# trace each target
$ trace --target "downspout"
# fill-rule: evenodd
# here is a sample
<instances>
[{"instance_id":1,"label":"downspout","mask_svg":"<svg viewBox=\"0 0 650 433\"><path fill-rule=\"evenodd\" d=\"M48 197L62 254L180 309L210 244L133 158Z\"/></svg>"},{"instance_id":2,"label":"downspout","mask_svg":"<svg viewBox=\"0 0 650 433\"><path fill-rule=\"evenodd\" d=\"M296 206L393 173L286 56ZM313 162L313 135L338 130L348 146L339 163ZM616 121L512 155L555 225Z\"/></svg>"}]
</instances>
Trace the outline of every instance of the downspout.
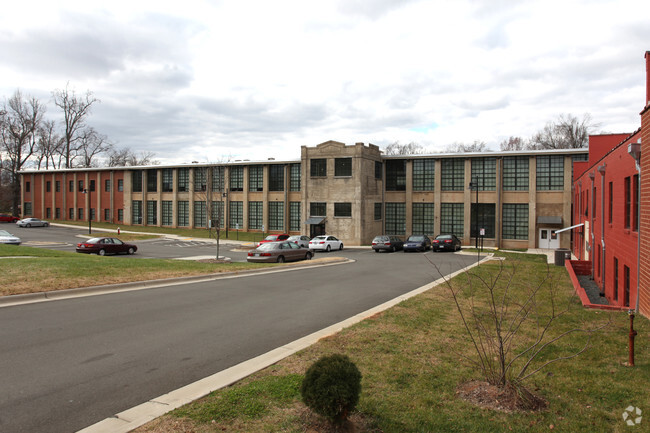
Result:
<instances>
[{"instance_id":1,"label":"downspout","mask_svg":"<svg viewBox=\"0 0 650 433\"><path fill-rule=\"evenodd\" d=\"M636 216L638 224L637 239L637 260L636 293L635 314L639 314L640 288L640 250L641 228L641 173L640 159L641 155L641 138L635 143L628 144L628 153L634 158L636 169L638 173L637 194L637 216Z\"/></svg>"},{"instance_id":2,"label":"downspout","mask_svg":"<svg viewBox=\"0 0 650 433\"><path fill-rule=\"evenodd\" d=\"M595 175L593 171L588 175L591 180L591 186L590 190L591 200L587 207L587 211L589 212L590 216L590 230L591 260L592 264L591 268L591 279L594 280L595 266L595 257L594 244L595 240L594 231L594 218L593 211L595 207L594 204L595 197L594 188L594 183ZM588 208L591 207L591 209Z\"/></svg>"},{"instance_id":3,"label":"downspout","mask_svg":"<svg viewBox=\"0 0 650 433\"><path fill-rule=\"evenodd\" d=\"M605 296L606 269L605 265L606 261L606 252L604 230L605 232L605 178L606 164L602 164L604 165L598 167L598 170L601 175L601 241L602 251L601 256L602 282L601 286L602 288L600 296Z\"/></svg>"}]
</instances>

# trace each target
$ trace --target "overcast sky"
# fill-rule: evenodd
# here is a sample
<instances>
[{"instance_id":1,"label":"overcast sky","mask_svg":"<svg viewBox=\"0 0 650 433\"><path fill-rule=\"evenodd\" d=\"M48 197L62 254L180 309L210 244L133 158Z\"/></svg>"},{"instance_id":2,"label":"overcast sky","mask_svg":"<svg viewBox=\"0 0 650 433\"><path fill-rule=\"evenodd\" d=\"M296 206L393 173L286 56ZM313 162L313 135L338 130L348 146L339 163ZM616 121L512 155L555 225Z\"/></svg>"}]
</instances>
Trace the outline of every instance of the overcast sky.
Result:
<instances>
[{"instance_id":1,"label":"overcast sky","mask_svg":"<svg viewBox=\"0 0 650 433\"><path fill-rule=\"evenodd\" d=\"M3 2L0 18L0 96L7 100L17 89L48 104L48 118L62 119L51 99L51 91L69 86L81 94L89 90L102 102L94 107L89 123L118 146L153 152L162 163L203 162L242 159L299 159L301 145L313 146L329 140L372 143L382 147L394 142L416 142L431 151L438 151L455 142L485 141L493 148L510 136L528 137L565 112L581 117L589 112L604 132L631 132L638 128L645 95L645 51L650 49L650 0L546 0L540 1L488 0L423 1L411 0L310 0L99 1L40 0Z\"/></svg>"}]
</instances>

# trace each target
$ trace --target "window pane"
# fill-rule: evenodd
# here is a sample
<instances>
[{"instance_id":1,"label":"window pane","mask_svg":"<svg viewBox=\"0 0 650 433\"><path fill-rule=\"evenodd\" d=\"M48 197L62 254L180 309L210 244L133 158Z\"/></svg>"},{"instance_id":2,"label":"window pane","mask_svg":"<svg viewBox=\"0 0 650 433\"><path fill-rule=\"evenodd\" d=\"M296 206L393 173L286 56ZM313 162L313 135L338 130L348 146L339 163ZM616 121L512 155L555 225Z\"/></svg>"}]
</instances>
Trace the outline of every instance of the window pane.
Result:
<instances>
[{"instance_id":1,"label":"window pane","mask_svg":"<svg viewBox=\"0 0 650 433\"><path fill-rule=\"evenodd\" d=\"M503 204L502 227L502 235L504 239L528 239L529 219L529 213L528 204Z\"/></svg>"},{"instance_id":2,"label":"window pane","mask_svg":"<svg viewBox=\"0 0 650 433\"><path fill-rule=\"evenodd\" d=\"M291 164L290 169L290 191L301 191L301 164Z\"/></svg>"},{"instance_id":3,"label":"window pane","mask_svg":"<svg viewBox=\"0 0 650 433\"><path fill-rule=\"evenodd\" d=\"M335 158L335 176L352 176L352 158Z\"/></svg>"},{"instance_id":4,"label":"window pane","mask_svg":"<svg viewBox=\"0 0 650 433\"><path fill-rule=\"evenodd\" d=\"M242 166L236 166L230 168L230 191L243 191L244 177L244 170Z\"/></svg>"},{"instance_id":5,"label":"window pane","mask_svg":"<svg viewBox=\"0 0 650 433\"><path fill-rule=\"evenodd\" d=\"M406 235L406 207L405 203L386 203L385 208L385 220L386 234L393 235Z\"/></svg>"},{"instance_id":6,"label":"window pane","mask_svg":"<svg viewBox=\"0 0 650 433\"><path fill-rule=\"evenodd\" d=\"M386 191L406 191L406 160L387 160L386 163Z\"/></svg>"},{"instance_id":7,"label":"window pane","mask_svg":"<svg viewBox=\"0 0 650 433\"><path fill-rule=\"evenodd\" d=\"M269 202L269 230L278 231L284 230L284 202Z\"/></svg>"},{"instance_id":8,"label":"window pane","mask_svg":"<svg viewBox=\"0 0 650 433\"><path fill-rule=\"evenodd\" d=\"M441 234L453 234L460 238L464 236L464 203L441 203L441 221L440 219L441 227Z\"/></svg>"},{"instance_id":9,"label":"window pane","mask_svg":"<svg viewBox=\"0 0 650 433\"><path fill-rule=\"evenodd\" d=\"M334 216L337 217L350 217L352 216L351 207L351 203L335 203Z\"/></svg>"},{"instance_id":10,"label":"window pane","mask_svg":"<svg viewBox=\"0 0 650 433\"><path fill-rule=\"evenodd\" d=\"M538 156L536 160L537 174L537 190L562 190L564 185L564 156L558 155L553 155L549 156Z\"/></svg>"},{"instance_id":11,"label":"window pane","mask_svg":"<svg viewBox=\"0 0 650 433\"><path fill-rule=\"evenodd\" d=\"M263 191L263 166L250 166L248 171L249 175L249 191Z\"/></svg>"},{"instance_id":12,"label":"window pane","mask_svg":"<svg viewBox=\"0 0 650 433\"><path fill-rule=\"evenodd\" d=\"M504 190L509 191L527 191L529 188L529 158L524 156L515 156L511 157L503 157L503 176L502 181Z\"/></svg>"},{"instance_id":13,"label":"window pane","mask_svg":"<svg viewBox=\"0 0 650 433\"><path fill-rule=\"evenodd\" d=\"M495 238L495 213L496 205L493 203L478 203L478 228L480 234L480 229L485 229L485 238ZM470 235L472 237L476 237L477 206L476 203L471 203L471 212Z\"/></svg>"},{"instance_id":14,"label":"window pane","mask_svg":"<svg viewBox=\"0 0 650 433\"><path fill-rule=\"evenodd\" d=\"M284 165L269 165L269 191L284 191Z\"/></svg>"},{"instance_id":15,"label":"window pane","mask_svg":"<svg viewBox=\"0 0 650 433\"><path fill-rule=\"evenodd\" d=\"M464 182L464 171L465 163L464 159L449 159L441 159L441 189L444 191L463 191L465 187ZM452 234L459 236L457 232Z\"/></svg>"},{"instance_id":16,"label":"window pane","mask_svg":"<svg viewBox=\"0 0 650 433\"><path fill-rule=\"evenodd\" d=\"M434 235L434 203L413 203L412 228L412 233L417 234Z\"/></svg>"},{"instance_id":17,"label":"window pane","mask_svg":"<svg viewBox=\"0 0 650 433\"><path fill-rule=\"evenodd\" d=\"M301 219L301 202L290 202L290 231L300 231L301 223L300 219Z\"/></svg>"},{"instance_id":18,"label":"window pane","mask_svg":"<svg viewBox=\"0 0 650 433\"><path fill-rule=\"evenodd\" d=\"M413 161L413 191L434 191L435 171L435 160L431 159L421 159Z\"/></svg>"},{"instance_id":19,"label":"window pane","mask_svg":"<svg viewBox=\"0 0 650 433\"><path fill-rule=\"evenodd\" d=\"M496 158L491 157L487 158L471 158L471 175L472 179L478 181L478 186L480 191L492 191L496 190Z\"/></svg>"},{"instance_id":20,"label":"window pane","mask_svg":"<svg viewBox=\"0 0 650 433\"><path fill-rule=\"evenodd\" d=\"M261 230L263 223L263 203L260 201L252 201L248 203L248 228L251 230Z\"/></svg>"}]
</instances>

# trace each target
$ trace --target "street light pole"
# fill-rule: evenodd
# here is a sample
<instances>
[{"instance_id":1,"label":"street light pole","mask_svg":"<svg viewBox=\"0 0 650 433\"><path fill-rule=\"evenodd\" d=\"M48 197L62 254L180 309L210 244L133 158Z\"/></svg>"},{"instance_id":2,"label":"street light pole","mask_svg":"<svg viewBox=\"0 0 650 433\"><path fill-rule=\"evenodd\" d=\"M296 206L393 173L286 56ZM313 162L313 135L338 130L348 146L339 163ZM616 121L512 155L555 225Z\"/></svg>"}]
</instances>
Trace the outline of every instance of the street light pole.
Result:
<instances>
[{"instance_id":1,"label":"street light pole","mask_svg":"<svg viewBox=\"0 0 650 433\"><path fill-rule=\"evenodd\" d=\"M93 233L92 232L92 225L91 227L92 217L91 207L92 205L91 196L90 191L91 193L91 188L89 187L88 189L84 189L83 192L84 194L88 194L88 214L89 230L89 234Z\"/></svg>"},{"instance_id":2,"label":"street light pole","mask_svg":"<svg viewBox=\"0 0 650 433\"><path fill-rule=\"evenodd\" d=\"M471 191L472 189L476 190L476 194L475 225L475 244L477 251L477 262L480 262L479 238L478 212L479 196L479 190L478 177L474 177L470 183L469 188Z\"/></svg>"}]
</instances>

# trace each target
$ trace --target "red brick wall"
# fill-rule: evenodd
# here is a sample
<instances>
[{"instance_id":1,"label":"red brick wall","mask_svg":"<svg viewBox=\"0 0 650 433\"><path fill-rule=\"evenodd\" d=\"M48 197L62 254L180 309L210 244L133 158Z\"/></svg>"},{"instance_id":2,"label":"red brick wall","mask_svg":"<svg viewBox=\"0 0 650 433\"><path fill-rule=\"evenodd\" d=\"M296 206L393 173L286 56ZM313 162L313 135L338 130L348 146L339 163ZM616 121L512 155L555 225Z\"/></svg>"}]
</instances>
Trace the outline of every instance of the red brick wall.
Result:
<instances>
[{"instance_id":1,"label":"red brick wall","mask_svg":"<svg viewBox=\"0 0 650 433\"><path fill-rule=\"evenodd\" d=\"M650 107L646 107L641 116L641 206L641 216L640 223L641 237L640 254L639 307L642 314L647 317L650 317ZM646 60L650 63L650 57L646 52Z\"/></svg>"}]
</instances>

